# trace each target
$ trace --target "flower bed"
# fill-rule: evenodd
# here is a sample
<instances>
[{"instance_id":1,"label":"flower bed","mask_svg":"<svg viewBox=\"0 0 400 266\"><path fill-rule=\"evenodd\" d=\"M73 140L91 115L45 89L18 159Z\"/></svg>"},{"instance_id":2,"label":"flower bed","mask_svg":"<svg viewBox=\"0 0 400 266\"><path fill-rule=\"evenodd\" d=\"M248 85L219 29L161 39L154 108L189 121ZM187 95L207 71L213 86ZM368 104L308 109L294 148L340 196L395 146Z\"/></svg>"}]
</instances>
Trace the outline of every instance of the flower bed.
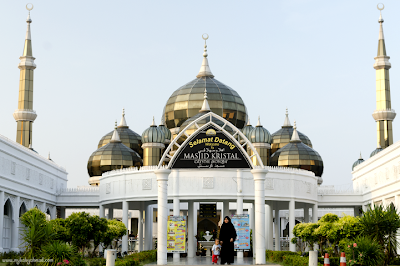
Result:
<instances>
[{"instance_id":1,"label":"flower bed","mask_svg":"<svg viewBox=\"0 0 400 266\"><path fill-rule=\"evenodd\" d=\"M156 261L157 257L157 252L156 250L152 250L150 251L145 251L126 256L125 257L120 259L121 258L116 259L115 266L138 266L146 262L152 262Z\"/></svg>"}]
</instances>

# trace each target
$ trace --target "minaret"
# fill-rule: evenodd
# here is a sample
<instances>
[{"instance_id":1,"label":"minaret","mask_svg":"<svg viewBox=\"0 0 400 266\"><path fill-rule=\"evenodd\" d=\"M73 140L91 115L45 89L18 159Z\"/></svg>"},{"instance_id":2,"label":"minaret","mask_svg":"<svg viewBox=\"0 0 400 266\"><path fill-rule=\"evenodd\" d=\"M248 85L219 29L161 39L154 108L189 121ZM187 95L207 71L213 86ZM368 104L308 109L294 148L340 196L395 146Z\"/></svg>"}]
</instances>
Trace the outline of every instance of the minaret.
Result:
<instances>
[{"instance_id":1,"label":"minaret","mask_svg":"<svg viewBox=\"0 0 400 266\"><path fill-rule=\"evenodd\" d=\"M17 122L17 133L16 142L17 142L26 147L29 147L32 143L32 125L37 116L36 112L33 109L33 73L36 66L34 62L35 59L32 55L31 33L30 29L30 25L32 21L30 17L30 12L33 8L33 4L31 7L28 7L29 3L26 8L30 11L29 12L26 22L27 22L27 29L23 54L20 58L20 62L18 66L20 70L19 95L18 105L18 109L13 113L14 118Z\"/></svg>"},{"instance_id":2,"label":"minaret","mask_svg":"<svg viewBox=\"0 0 400 266\"><path fill-rule=\"evenodd\" d=\"M381 146L383 149L394 143L393 142L392 122L396 115L395 111L391 109L390 87L389 74L389 69L392 67L389 61L390 57L386 53L385 43L383 31L383 20L381 12L384 8L383 3L381 8L378 4L378 8L380 11L380 17L378 21L380 25L379 35L378 50L377 55L375 58L374 68L376 69L376 109L372 115L377 123L377 144Z\"/></svg>"}]
</instances>

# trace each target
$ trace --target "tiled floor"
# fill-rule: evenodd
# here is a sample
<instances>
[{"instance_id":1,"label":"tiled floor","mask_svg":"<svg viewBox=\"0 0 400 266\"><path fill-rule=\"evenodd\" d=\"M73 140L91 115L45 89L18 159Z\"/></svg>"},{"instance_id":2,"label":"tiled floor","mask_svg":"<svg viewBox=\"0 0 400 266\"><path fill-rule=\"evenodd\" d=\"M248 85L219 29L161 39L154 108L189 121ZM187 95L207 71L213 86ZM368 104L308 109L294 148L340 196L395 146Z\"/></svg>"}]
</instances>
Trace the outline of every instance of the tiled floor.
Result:
<instances>
[{"instance_id":1,"label":"tiled floor","mask_svg":"<svg viewBox=\"0 0 400 266\"><path fill-rule=\"evenodd\" d=\"M212 265L211 257L205 257L197 256L194 258L180 258L179 261L174 261L173 258L168 258L168 265ZM255 263L252 257L246 257L242 259L244 260L238 261L236 257L235 256L235 261L233 265L254 265ZM155 262L147 265L156 265L157 263ZM278 265L276 264L268 264L268 263L265 265Z\"/></svg>"}]
</instances>

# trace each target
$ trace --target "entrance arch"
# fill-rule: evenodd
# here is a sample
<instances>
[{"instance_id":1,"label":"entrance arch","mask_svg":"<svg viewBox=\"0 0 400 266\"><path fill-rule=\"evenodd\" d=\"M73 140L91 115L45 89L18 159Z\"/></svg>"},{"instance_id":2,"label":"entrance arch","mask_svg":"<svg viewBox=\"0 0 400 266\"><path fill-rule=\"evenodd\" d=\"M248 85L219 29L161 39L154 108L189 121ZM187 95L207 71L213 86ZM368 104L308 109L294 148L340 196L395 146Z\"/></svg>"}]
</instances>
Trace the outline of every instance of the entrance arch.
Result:
<instances>
[{"instance_id":1,"label":"entrance arch","mask_svg":"<svg viewBox=\"0 0 400 266\"><path fill-rule=\"evenodd\" d=\"M13 214L12 205L10 199L7 199L4 206L4 211L3 226L2 231L3 229L3 237L2 242L4 251L6 252L10 251L11 246L12 228L11 230L12 214Z\"/></svg>"},{"instance_id":2,"label":"entrance arch","mask_svg":"<svg viewBox=\"0 0 400 266\"><path fill-rule=\"evenodd\" d=\"M26 228L24 224L20 221L22 220L20 219L19 220L18 234L19 236L19 245L17 246L22 247L23 245L23 233L25 228ZM25 213L27 212L27 208L24 202L23 201L19 209L19 219ZM24 248L21 248L21 250L24 250Z\"/></svg>"}]
</instances>

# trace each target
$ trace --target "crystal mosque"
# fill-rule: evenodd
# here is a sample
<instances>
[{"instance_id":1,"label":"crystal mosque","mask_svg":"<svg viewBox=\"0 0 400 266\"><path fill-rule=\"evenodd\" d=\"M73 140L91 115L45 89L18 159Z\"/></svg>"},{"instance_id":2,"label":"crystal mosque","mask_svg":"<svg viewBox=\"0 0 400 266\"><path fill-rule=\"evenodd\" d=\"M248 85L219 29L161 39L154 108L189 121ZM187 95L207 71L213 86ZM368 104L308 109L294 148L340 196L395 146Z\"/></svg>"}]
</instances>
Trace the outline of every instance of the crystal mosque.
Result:
<instances>
[{"instance_id":1,"label":"crystal mosque","mask_svg":"<svg viewBox=\"0 0 400 266\"><path fill-rule=\"evenodd\" d=\"M129 113L124 110L119 124L101 138L87 162L88 187L67 188L67 173L65 169L51 160L50 156L44 158L32 148L33 123L37 116L33 108L34 71L36 67L31 41L31 18L29 13L27 20L27 28L23 53L18 66L20 73L18 108L13 114L17 124L16 142L0 135L0 252L19 251L21 240L18 233L23 229L18 217L31 208L36 207L45 212L49 219L64 218L75 210L85 210L109 219L118 218L127 226L129 232L121 240L121 251L144 250L154 249L154 242L157 241L158 265L167 264L168 222L170 215L187 217L186 245L183 252L190 258L196 256L197 242L195 237L201 231L218 230L222 216L247 213L253 233L253 251L256 264L265 264L265 249L296 251L296 246L289 241L295 224L301 222L315 222L325 213L358 215L370 205L395 203L399 207L400 183L400 141L393 143L392 123L397 113L391 108L389 70L391 66L385 47L382 14L379 19L379 31L378 52L373 66L376 70L376 109L372 115L377 125L377 147L366 160L361 157L352 165L353 188L323 186L324 161L305 133L300 132L302 124L290 123L288 111L282 117L284 121L280 129L266 129L259 116L254 127L250 121L245 104L237 91L215 78L208 61L207 34L202 35L205 42L200 70L195 78L172 92L163 109L161 122L158 126L154 120L146 130L128 126ZM210 216L203 215L205 205L214 208ZM237 258L243 258L245 252L237 251ZM174 253L173 258L179 260L181 253Z\"/></svg>"}]
</instances>

